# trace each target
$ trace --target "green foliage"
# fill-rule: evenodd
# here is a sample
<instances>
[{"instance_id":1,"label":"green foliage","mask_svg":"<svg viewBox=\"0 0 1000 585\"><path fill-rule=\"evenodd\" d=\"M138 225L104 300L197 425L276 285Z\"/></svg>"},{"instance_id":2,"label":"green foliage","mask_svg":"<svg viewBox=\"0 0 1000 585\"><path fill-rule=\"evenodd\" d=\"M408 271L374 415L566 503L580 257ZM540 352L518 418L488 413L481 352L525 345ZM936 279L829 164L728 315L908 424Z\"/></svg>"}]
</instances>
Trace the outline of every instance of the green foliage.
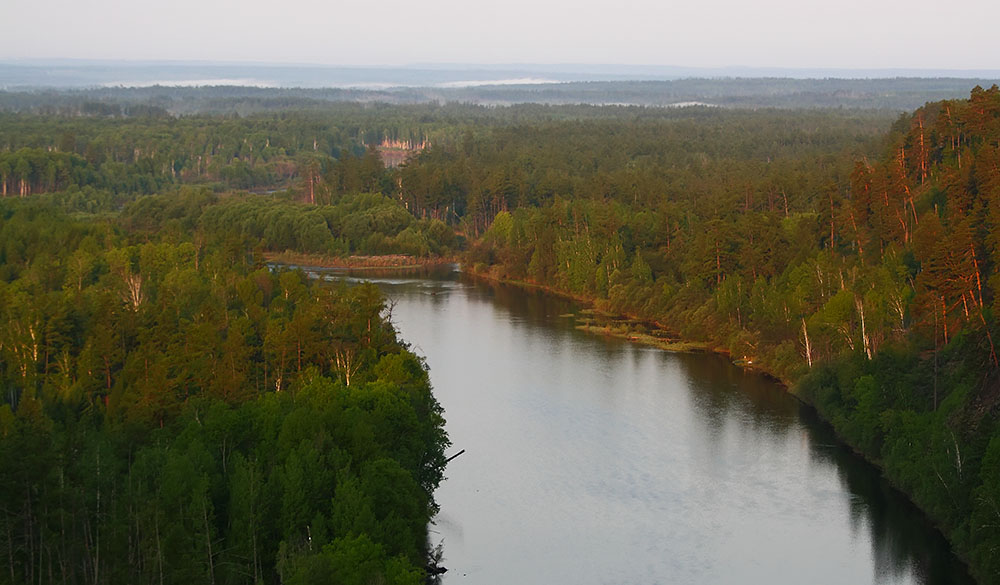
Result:
<instances>
[{"instance_id":1,"label":"green foliage","mask_svg":"<svg viewBox=\"0 0 1000 585\"><path fill-rule=\"evenodd\" d=\"M383 316L384 301L374 286L330 287L309 281L303 273L257 269L250 263L221 261L233 236L203 218L222 204L209 193L196 191L141 200L114 224L74 220L35 200L0 203L0 249L4 250L4 279L0 281L0 466L2 544L12 562L2 577L16 582L179 583L262 583L327 581L334 575L346 582L420 583L428 557L426 527L436 508L431 495L441 479L447 442L441 408L433 398L424 364L404 348Z\"/></svg>"},{"instance_id":2,"label":"green foliage","mask_svg":"<svg viewBox=\"0 0 1000 585\"><path fill-rule=\"evenodd\" d=\"M163 581L412 581L426 552L423 532L443 466L444 425L419 360L400 347L372 288L320 289L298 272L275 274L262 266L261 253L450 255L470 238L466 264L493 276L535 282L746 357L796 387L853 446L874 461L940 525L985 583L997 572L998 370L994 336L1000 261L1000 175L997 171L1000 90L975 88L968 99L929 104L893 124L887 115L848 111L604 108L340 105L323 112L172 118L153 108L132 113L115 103L70 104L60 117L3 114L0 157L0 345L2 493L11 498L0 517L0 537L17 556L15 581L60 580L69 566L96 582L158 581L161 568L177 566ZM425 144L397 168L383 166L376 145L387 140ZM226 187L284 191L271 195L216 195Z\"/></svg>"},{"instance_id":3,"label":"green foliage","mask_svg":"<svg viewBox=\"0 0 1000 585\"><path fill-rule=\"evenodd\" d=\"M276 198L255 196L226 198L217 205L206 206L202 212L187 213L187 217L216 238L258 243L266 251L282 252L287 250L305 253L347 256L353 254L377 255L384 254L403 254L421 257L450 254L455 244L454 233L438 220L417 220L396 202L380 194L361 193L339 196L333 204L312 206ZM140 217L149 222L150 215L141 206L134 206L125 212L127 217ZM158 199L172 205L173 198L153 197L142 201Z\"/></svg>"}]
</instances>

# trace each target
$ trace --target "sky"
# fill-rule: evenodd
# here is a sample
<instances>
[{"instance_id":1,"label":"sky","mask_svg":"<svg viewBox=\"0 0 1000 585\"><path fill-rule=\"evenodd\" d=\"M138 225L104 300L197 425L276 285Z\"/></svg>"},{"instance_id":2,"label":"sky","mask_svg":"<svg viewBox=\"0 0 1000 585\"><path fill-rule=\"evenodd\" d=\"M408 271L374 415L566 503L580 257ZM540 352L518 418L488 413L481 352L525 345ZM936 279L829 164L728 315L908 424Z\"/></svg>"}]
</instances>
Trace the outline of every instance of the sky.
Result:
<instances>
[{"instance_id":1,"label":"sky","mask_svg":"<svg viewBox=\"0 0 1000 585\"><path fill-rule=\"evenodd\" d=\"M0 0L0 61L46 58L229 61L321 64L347 66L394 66L431 63L534 64L623 64L698 67L729 67L967 69L1000 69L1000 49L996 44L1000 5L996 0L967 0L961 3L938 0L686 0L507 0L141 0Z\"/></svg>"}]
</instances>

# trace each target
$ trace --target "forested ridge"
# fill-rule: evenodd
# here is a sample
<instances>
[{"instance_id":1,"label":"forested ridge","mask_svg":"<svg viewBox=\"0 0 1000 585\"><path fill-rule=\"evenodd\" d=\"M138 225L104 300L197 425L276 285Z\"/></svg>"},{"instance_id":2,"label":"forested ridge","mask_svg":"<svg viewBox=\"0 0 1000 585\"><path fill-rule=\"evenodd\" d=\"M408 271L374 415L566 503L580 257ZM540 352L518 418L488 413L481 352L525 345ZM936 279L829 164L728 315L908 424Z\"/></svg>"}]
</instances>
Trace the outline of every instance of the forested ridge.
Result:
<instances>
[{"instance_id":1,"label":"forested ridge","mask_svg":"<svg viewBox=\"0 0 1000 585\"><path fill-rule=\"evenodd\" d=\"M247 241L194 224L204 208L214 205L214 195L198 190L171 195L161 216L144 213L155 199L110 220L73 219L40 198L0 200L0 380L4 389L0 415L0 550L0 581L14 583L294 583L345 582L423 583L429 556L426 526L435 509L432 493L443 474L445 437L441 409L433 398L424 364L400 342L387 318L385 302L375 286L320 287L298 271L276 271L264 266Z\"/></svg>"},{"instance_id":2,"label":"forested ridge","mask_svg":"<svg viewBox=\"0 0 1000 585\"><path fill-rule=\"evenodd\" d=\"M304 173L316 175L333 160L349 155L362 156L369 145L375 145L386 139L422 142L434 125L395 120L365 112L360 106L348 105L321 115L304 112L264 115L248 118L217 116L171 117L164 112L132 111L118 104L97 104L91 108L83 107L58 115L0 114L0 193L4 196L60 191L89 191L82 198L114 197L120 206L130 195L156 193L177 184L203 184L219 190L287 187Z\"/></svg>"},{"instance_id":3,"label":"forested ridge","mask_svg":"<svg viewBox=\"0 0 1000 585\"><path fill-rule=\"evenodd\" d=\"M347 562L350 547L368 550L382 575L411 575L427 551L381 538L392 522L384 510L420 503L395 515L413 529L432 507L426 491L439 477L444 437L422 368L379 318L382 305L368 288L294 294L286 290L318 291L294 273L275 274L259 266L264 253L451 255L464 246L465 269L488 277L537 284L712 346L783 380L932 517L983 584L1000 576L1000 405L995 315L1000 215L1000 89L974 89L968 99L932 103L902 117L874 111L530 106L491 109L466 106L365 107L234 117L172 118L156 112L64 112L60 115L8 114L0 142L5 188L0 295L6 326L1 371L7 386L4 455L23 467L6 508L7 549L34 563L30 581L61 575L56 558L91 559L86 580L110 579L111 563L95 539L141 561L137 579L146 581L168 552L156 513L117 531L94 518L127 519L134 486L165 472L169 455L202 462L208 491L186 495L192 572L237 581L249 574L302 579ZM328 419L313 424L320 436L350 411L381 412L365 388L421 388L386 402L410 404L415 414L387 415L392 424L412 419L434 464L426 477L412 457L417 445L351 451L382 419L353 435L331 439L310 456L261 444L259 429L281 427L301 401L337 398ZM291 522L283 515L292 459L364 491L408 473L410 504L368 498L352 533L337 509L354 492L333 492ZM262 474L259 506L269 505L268 556L222 545L233 493L228 452ZM65 449L97 440L74 472L88 481L90 514L75 517L82 540L56 545ZM385 168L363 129L374 138L410 137L431 143L399 167ZM322 320L326 314L344 315L357 360L335 353L344 331ZM17 456L32 433L47 433L36 469ZM211 413L233 413L249 421L206 437ZM360 303L382 334L366 337L353 303ZM365 480L366 469L389 456L398 462ZM113 461L117 470L92 481L98 460ZM228 356L243 356L244 371L227 362ZM124 509L109 512L109 492ZM270 139L284 151L264 154ZM138 456L162 458L135 467Z\"/></svg>"},{"instance_id":4,"label":"forested ridge","mask_svg":"<svg viewBox=\"0 0 1000 585\"><path fill-rule=\"evenodd\" d=\"M247 69L225 67L207 71L189 66L187 74L168 68L152 75L148 66L129 72L112 68L63 67L47 69L0 64L0 80L8 90L0 92L0 110L47 112L85 111L90 112L168 112L176 115L250 113L295 109L328 110L345 103L408 105L450 103L490 105L505 104L597 105L614 104L665 106L694 102L726 107L755 108L840 108L909 111L927 102L962 97L975 85L989 86L996 80L947 77L885 77L890 71L863 72L863 78L842 78L848 71L807 74L808 78L762 77L761 73L681 70L666 73L609 71L584 82L591 75L553 71L520 71L369 69L312 70L298 68L262 70L257 66ZM266 84L269 77L277 87L244 87L234 86L184 87L170 86L170 78L187 80L257 79ZM518 84L509 81L540 76L551 82ZM318 87L339 78L344 87ZM123 87L131 76L140 87ZM768 75L796 74L791 71L771 71ZM483 81L464 86L463 82L479 79ZM143 80L165 84L147 86ZM630 80L623 75L638 75Z\"/></svg>"}]
</instances>

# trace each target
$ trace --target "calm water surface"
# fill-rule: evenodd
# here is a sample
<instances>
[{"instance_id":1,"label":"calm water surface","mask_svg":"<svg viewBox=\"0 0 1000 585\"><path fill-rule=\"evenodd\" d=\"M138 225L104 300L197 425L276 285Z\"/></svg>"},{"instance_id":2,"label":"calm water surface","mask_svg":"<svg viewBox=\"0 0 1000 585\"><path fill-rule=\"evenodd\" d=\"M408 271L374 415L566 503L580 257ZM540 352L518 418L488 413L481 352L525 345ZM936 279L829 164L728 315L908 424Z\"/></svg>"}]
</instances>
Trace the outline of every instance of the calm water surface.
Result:
<instances>
[{"instance_id":1,"label":"calm water surface","mask_svg":"<svg viewBox=\"0 0 1000 585\"><path fill-rule=\"evenodd\" d=\"M435 494L441 510L431 529L432 543L444 542L445 584L846 584L958 584L970 582L943 542L910 504L882 483L876 470L851 455L811 413L765 377L745 372L714 355L674 354L577 331L567 314L580 308L562 299L517 288L470 283L454 275L436 279L374 279L394 303L392 319L416 353L426 357L436 396L445 409L453 451L467 451L448 465L447 479Z\"/></svg>"}]
</instances>

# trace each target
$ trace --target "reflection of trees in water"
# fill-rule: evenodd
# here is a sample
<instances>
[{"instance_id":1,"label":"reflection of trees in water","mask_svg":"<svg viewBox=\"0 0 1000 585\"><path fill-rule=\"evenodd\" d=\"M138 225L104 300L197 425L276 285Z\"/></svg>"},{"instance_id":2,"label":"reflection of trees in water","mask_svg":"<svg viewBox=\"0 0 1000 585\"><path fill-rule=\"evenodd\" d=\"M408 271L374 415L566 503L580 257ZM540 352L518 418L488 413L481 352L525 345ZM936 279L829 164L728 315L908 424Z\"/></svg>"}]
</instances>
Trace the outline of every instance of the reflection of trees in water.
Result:
<instances>
[{"instance_id":1,"label":"reflection of trees in water","mask_svg":"<svg viewBox=\"0 0 1000 585\"><path fill-rule=\"evenodd\" d=\"M580 309L579 305L568 299L544 292L540 290L510 285L488 283L476 280L470 280L477 294L470 296L470 300L481 302L491 302L493 306L515 318L514 323L525 323L550 329L554 325L553 317ZM573 325L572 320L566 318L565 325Z\"/></svg>"},{"instance_id":2,"label":"reflection of trees in water","mask_svg":"<svg viewBox=\"0 0 1000 585\"><path fill-rule=\"evenodd\" d=\"M727 419L736 418L753 434L763 436L769 440L779 440L798 427L796 418L797 404L779 385L760 374L746 371L731 364L725 357L714 354L673 354L672 358L680 364L689 381L687 387L692 390L692 401L709 421L711 428L720 429Z\"/></svg>"},{"instance_id":3,"label":"reflection of trees in water","mask_svg":"<svg viewBox=\"0 0 1000 585\"><path fill-rule=\"evenodd\" d=\"M681 365L690 382L691 402L706 422L704 437L719 442L727 421L738 420L741 434L768 442L779 443L791 433L804 433L813 460L835 469L842 486L851 495L848 512L853 530L857 533L867 528L870 533L876 582L899 580L911 572L918 582L929 584L973 584L965 568L951 553L948 544L914 505L885 481L878 469L855 454L838 440L830 427L819 419L814 411L787 394L786 390L766 377L734 366L721 356L690 354L663 355Z\"/></svg>"},{"instance_id":4,"label":"reflection of trees in water","mask_svg":"<svg viewBox=\"0 0 1000 585\"><path fill-rule=\"evenodd\" d=\"M904 496L889 485L876 467L865 461L840 442L830 426L819 419L815 411L804 405L800 405L801 417L811 447L810 452L814 460L834 468L842 485L851 495L849 510L852 528L856 533L867 528L871 536L876 577L881 580L888 576L898 578L911 570L919 582L930 584L970 584L974 583L961 563L952 555L945 539L930 523L924 514Z\"/></svg>"},{"instance_id":5,"label":"reflection of trees in water","mask_svg":"<svg viewBox=\"0 0 1000 585\"><path fill-rule=\"evenodd\" d=\"M765 376L733 366L725 357L712 354L676 354L620 350L629 342L616 338L598 338L604 341L589 348L591 358L610 361L633 360L632 366L656 354L664 367L679 368L688 381L685 386L710 449L722 448L725 433L737 432L748 440L778 445L794 436L808 441L810 457L821 466L833 466L844 490L851 494L847 509L853 532L870 531L876 583L904 580L911 571L917 582L929 584L972 584L964 568L952 555L945 540L910 502L886 483L876 468L854 454L837 439L830 427L818 419L814 411L788 395L785 389ZM514 286L471 281L453 274L444 281L420 283L421 301L439 308L446 302L456 280L466 287L468 302L489 304L517 328L544 329L550 337L554 328L569 337L591 335L574 331L575 320L557 318L562 314L579 311L580 306L571 300L540 291ZM413 294L412 285L406 284L407 294Z\"/></svg>"}]
</instances>

